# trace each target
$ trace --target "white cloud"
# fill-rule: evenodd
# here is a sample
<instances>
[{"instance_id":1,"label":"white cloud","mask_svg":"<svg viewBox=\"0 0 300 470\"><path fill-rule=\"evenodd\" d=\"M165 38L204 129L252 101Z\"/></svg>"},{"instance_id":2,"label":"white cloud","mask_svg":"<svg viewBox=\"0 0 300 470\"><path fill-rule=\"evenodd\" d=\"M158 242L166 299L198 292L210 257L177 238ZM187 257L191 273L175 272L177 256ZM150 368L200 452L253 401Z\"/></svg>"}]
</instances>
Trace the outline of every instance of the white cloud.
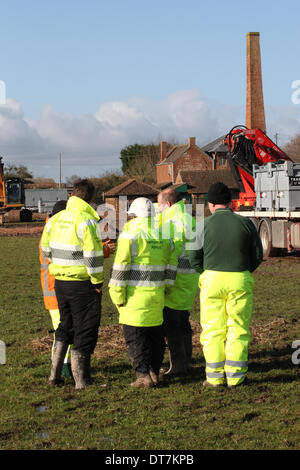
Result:
<instances>
[{"instance_id":1,"label":"white cloud","mask_svg":"<svg viewBox=\"0 0 300 470\"><path fill-rule=\"evenodd\" d=\"M12 99L7 99L6 104L0 106L0 154L4 155L4 163L25 164L37 176L42 175L57 178L57 155L62 152L63 177L75 174L83 176L99 175L104 169L120 167L119 153L127 144L157 142L161 139L175 139L179 142L186 142L188 137L195 136L200 146L229 131L233 126L244 122L244 108L210 101L202 97L198 89L179 91L159 101L151 100L146 97L134 97L127 102L106 102L93 114L73 116L56 112L50 104L43 106L39 116L34 120L26 118L20 103ZM277 131L280 139L283 135L291 137L300 131L300 106L292 105L266 109L268 133L272 139Z\"/></svg>"},{"instance_id":2,"label":"white cloud","mask_svg":"<svg viewBox=\"0 0 300 470\"><path fill-rule=\"evenodd\" d=\"M266 119L267 133L270 138L275 142L275 133L279 134L278 135L278 145L283 146L296 135L300 133L300 105L285 105L274 107L267 107L265 111L266 111Z\"/></svg>"}]
</instances>

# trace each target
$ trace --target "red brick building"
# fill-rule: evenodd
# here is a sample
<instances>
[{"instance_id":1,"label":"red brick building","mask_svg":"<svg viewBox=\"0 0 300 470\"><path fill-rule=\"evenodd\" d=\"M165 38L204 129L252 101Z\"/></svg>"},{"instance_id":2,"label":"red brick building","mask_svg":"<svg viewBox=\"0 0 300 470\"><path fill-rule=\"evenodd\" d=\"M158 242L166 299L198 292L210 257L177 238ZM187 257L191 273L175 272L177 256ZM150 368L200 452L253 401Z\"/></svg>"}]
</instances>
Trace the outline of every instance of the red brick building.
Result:
<instances>
[{"instance_id":1,"label":"red brick building","mask_svg":"<svg viewBox=\"0 0 300 470\"><path fill-rule=\"evenodd\" d=\"M166 142L160 142L160 159L156 167L157 188L159 188L175 183L178 175L181 170L198 170L207 171L223 169L229 169L229 164L226 158L227 148L223 143L224 135L204 146L200 148L196 145L196 141L195 137L190 137L188 143L184 145L177 145L173 147L167 152L166 149Z\"/></svg>"},{"instance_id":2,"label":"red brick building","mask_svg":"<svg viewBox=\"0 0 300 470\"><path fill-rule=\"evenodd\" d=\"M213 169L213 165L212 158L206 153L201 150L196 144L195 137L190 137L188 143L184 145L177 145L173 147L166 153L166 142L160 142L160 159L156 167L156 173L157 185L160 186L166 183L175 183L178 174L180 170L209 170Z\"/></svg>"},{"instance_id":3,"label":"red brick building","mask_svg":"<svg viewBox=\"0 0 300 470\"><path fill-rule=\"evenodd\" d=\"M220 137L209 143L203 147L201 147L201 151L207 154L211 157L212 161L212 170L221 170L230 168L229 163L226 157L228 151L228 147L223 142L225 135Z\"/></svg>"}]
</instances>

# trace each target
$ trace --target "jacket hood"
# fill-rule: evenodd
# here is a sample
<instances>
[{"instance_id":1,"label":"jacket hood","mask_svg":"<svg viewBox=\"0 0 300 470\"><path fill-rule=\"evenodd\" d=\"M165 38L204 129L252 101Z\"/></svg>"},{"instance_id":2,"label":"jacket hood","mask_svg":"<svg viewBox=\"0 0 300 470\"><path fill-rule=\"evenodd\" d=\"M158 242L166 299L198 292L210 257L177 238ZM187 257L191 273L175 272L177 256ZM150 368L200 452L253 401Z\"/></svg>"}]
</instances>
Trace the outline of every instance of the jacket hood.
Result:
<instances>
[{"instance_id":1,"label":"jacket hood","mask_svg":"<svg viewBox=\"0 0 300 470\"><path fill-rule=\"evenodd\" d=\"M76 196L71 196L68 201L67 203L66 210L74 211L82 211L88 213L97 220L100 220L100 218L96 211L93 208L93 207L82 199Z\"/></svg>"}]
</instances>

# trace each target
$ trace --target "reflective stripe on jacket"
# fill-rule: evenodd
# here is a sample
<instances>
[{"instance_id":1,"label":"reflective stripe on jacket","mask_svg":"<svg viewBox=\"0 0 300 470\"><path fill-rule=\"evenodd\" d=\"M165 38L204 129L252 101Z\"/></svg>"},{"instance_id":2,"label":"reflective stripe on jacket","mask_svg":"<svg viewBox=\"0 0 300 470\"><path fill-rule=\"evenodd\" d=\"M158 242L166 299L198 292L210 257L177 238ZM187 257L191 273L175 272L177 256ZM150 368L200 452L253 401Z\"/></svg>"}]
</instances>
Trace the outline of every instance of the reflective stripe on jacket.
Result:
<instances>
[{"instance_id":1,"label":"reflective stripe on jacket","mask_svg":"<svg viewBox=\"0 0 300 470\"><path fill-rule=\"evenodd\" d=\"M120 316L119 322L126 325L145 327L162 325L163 317L162 311L164 307L165 287L174 284L176 277L178 254L181 250L179 243L174 244L172 240L162 238L161 230L155 227L155 219L150 217L146 218L137 217L126 224L118 240L109 286L110 296L115 305L122 305L119 309Z\"/></svg>"},{"instance_id":2,"label":"reflective stripe on jacket","mask_svg":"<svg viewBox=\"0 0 300 470\"><path fill-rule=\"evenodd\" d=\"M190 310L193 305L198 286L199 274L191 267L188 255L187 244L195 235L195 227L196 223L194 218L186 211L183 201L179 201L161 213L161 223L164 231L170 230L170 236L174 238L174 240L180 240L183 242L182 251L178 259L178 266L176 280L172 288L169 289L165 300L165 305L170 308L177 310Z\"/></svg>"},{"instance_id":3,"label":"reflective stripe on jacket","mask_svg":"<svg viewBox=\"0 0 300 470\"><path fill-rule=\"evenodd\" d=\"M44 256L50 259L51 263L49 268L50 272L56 279L63 280L89 280L94 284L98 284L103 282L103 251L99 223L99 217L95 210L87 203L80 198L73 196L68 200L66 209L53 216L47 223L44 229L41 241L41 247Z\"/></svg>"}]
</instances>

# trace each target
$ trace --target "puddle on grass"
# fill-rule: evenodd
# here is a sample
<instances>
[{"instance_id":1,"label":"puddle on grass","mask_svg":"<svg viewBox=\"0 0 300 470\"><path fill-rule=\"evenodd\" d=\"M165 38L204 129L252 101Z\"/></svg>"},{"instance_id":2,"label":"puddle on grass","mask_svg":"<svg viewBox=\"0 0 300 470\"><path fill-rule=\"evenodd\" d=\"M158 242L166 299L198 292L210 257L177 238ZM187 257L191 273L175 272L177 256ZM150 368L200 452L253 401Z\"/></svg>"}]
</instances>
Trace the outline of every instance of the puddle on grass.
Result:
<instances>
[{"instance_id":1,"label":"puddle on grass","mask_svg":"<svg viewBox=\"0 0 300 470\"><path fill-rule=\"evenodd\" d=\"M47 410L49 409L45 406L40 406L37 408L37 412L38 411L42 413L49 411Z\"/></svg>"},{"instance_id":2,"label":"puddle on grass","mask_svg":"<svg viewBox=\"0 0 300 470\"><path fill-rule=\"evenodd\" d=\"M103 438L102 439L110 442L114 444L114 439L112 437L108 436L103 436Z\"/></svg>"},{"instance_id":3,"label":"puddle on grass","mask_svg":"<svg viewBox=\"0 0 300 470\"><path fill-rule=\"evenodd\" d=\"M48 439L50 437L50 433L46 431L42 431L35 434L35 436L36 438L41 439Z\"/></svg>"}]
</instances>

